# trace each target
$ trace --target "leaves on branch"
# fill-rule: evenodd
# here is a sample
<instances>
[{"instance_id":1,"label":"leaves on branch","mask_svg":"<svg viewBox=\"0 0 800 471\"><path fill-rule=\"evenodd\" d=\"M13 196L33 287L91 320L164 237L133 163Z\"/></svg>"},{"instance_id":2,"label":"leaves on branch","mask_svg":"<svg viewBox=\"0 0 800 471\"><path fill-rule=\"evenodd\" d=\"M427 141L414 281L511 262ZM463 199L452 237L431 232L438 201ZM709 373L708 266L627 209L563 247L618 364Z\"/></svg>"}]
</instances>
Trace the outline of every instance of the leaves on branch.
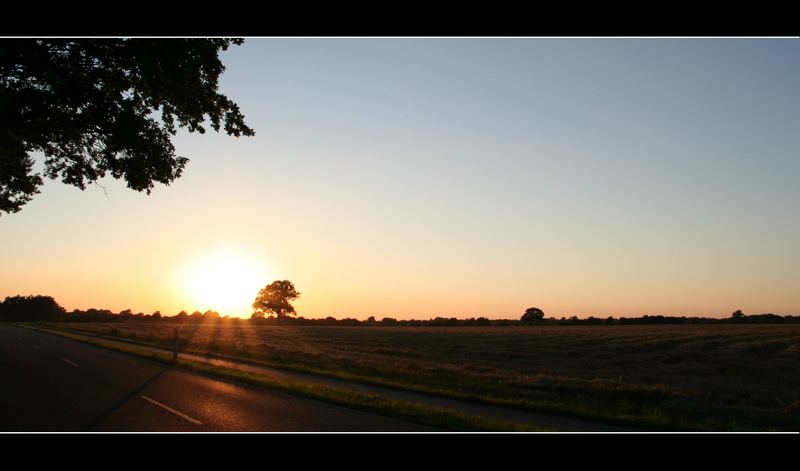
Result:
<instances>
[{"instance_id":1,"label":"leaves on branch","mask_svg":"<svg viewBox=\"0 0 800 471\"><path fill-rule=\"evenodd\" d=\"M182 126L192 132L205 133L205 123L232 136L254 136L254 131L246 125L238 106L218 91L218 78L225 69L217 55L232 45L242 45L242 39L3 39L0 43L0 212L16 212L38 192L42 182L30 154L38 151L44 154L44 175L82 189L108 174L126 181L128 188L149 193L156 183L168 184L180 177L188 158L176 155L171 139Z\"/></svg>"}]
</instances>

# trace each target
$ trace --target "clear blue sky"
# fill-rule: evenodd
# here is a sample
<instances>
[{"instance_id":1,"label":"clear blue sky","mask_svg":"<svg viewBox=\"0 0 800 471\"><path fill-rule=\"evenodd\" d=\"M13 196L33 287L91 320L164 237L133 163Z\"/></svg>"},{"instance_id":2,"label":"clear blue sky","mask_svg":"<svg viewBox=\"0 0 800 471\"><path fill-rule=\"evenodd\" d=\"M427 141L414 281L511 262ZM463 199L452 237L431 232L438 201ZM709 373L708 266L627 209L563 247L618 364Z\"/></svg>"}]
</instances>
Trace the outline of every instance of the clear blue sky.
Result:
<instances>
[{"instance_id":1,"label":"clear blue sky","mask_svg":"<svg viewBox=\"0 0 800 471\"><path fill-rule=\"evenodd\" d=\"M22 212L0 219L2 273L0 296L38 292L52 294L69 308L106 307L171 313L192 301L173 295L173 269L195 253L223 245L247 250L273 279L290 278L304 294L297 308L305 316L426 318L434 315L517 317L529 306L540 306L548 316L669 314L727 316L735 309L800 315L800 39L267 39L253 38L221 55L226 68L220 90L239 104L256 138L181 134L175 140L178 152L192 158L181 180L146 197L108 179L108 199L98 187L83 192L52 181ZM86 271L74 276L76 264Z\"/></svg>"}]
</instances>

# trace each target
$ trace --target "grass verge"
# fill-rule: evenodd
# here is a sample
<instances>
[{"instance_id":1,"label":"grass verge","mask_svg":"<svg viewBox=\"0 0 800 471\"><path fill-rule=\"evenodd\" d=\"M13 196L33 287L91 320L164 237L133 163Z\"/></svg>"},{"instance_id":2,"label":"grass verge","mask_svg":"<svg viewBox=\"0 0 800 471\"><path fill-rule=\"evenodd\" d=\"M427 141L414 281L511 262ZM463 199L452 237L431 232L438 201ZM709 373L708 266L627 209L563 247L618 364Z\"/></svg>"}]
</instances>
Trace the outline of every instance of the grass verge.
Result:
<instances>
[{"instance_id":1,"label":"grass verge","mask_svg":"<svg viewBox=\"0 0 800 471\"><path fill-rule=\"evenodd\" d=\"M570 397L569 400L561 395L534 398L526 397L528 391L505 390L512 397L499 397L485 390L483 384L473 383L465 387L457 382L452 383L462 387L448 386L448 381L456 378L438 377L435 383L415 382L405 377L390 378L377 371L368 374L330 367L317 367L280 358L269 362L258 358L237 356L195 348L183 348L179 352L205 356L211 358L279 369L355 382L363 384L419 393L487 405L514 409L527 412L555 415L582 420L646 428L650 430L692 430L675 424L656 409L651 408L644 412L638 411L625 414L610 414L606 403L600 404L591 396ZM168 345L136 338L78 331L49 324L45 327L27 324L28 327L91 343L95 339L104 339L136 346L144 346L168 350ZM125 350L115 346L103 345L107 348ZM545 431L537 429L531 431Z\"/></svg>"},{"instance_id":2,"label":"grass verge","mask_svg":"<svg viewBox=\"0 0 800 471\"><path fill-rule=\"evenodd\" d=\"M494 420L468 414L457 410L391 399L377 394L365 394L345 389L287 380L280 380L248 371L244 371L183 359L173 360L170 354L137 350L133 343L130 347L113 344L98 338L88 338L84 335L72 334L66 330L21 326L108 349L117 351L203 373L222 379L231 380L307 398L400 419L449 431L502 431L525 432L549 432L553 430L541 427Z\"/></svg>"},{"instance_id":3,"label":"grass verge","mask_svg":"<svg viewBox=\"0 0 800 471\"><path fill-rule=\"evenodd\" d=\"M291 356L281 352L265 353L219 347L214 349L204 348L205 342L183 344L182 352L220 359L344 380L369 385L402 390L500 407L654 431L782 431L797 430L798 418L796 412L769 410L753 403L718 399L683 386L669 383L650 385L611 380L595 382L567 376L565 380L524 384L460 374L443 368L429 371L409 371L372 364L364 365L345 355L335 359L321 357ZM170 349L169 341L156 337L132 334L121 327L110 332L95 332L69 329L57 324L48 324L43 327L142 346Z\"/></svg>"}]
</instances>

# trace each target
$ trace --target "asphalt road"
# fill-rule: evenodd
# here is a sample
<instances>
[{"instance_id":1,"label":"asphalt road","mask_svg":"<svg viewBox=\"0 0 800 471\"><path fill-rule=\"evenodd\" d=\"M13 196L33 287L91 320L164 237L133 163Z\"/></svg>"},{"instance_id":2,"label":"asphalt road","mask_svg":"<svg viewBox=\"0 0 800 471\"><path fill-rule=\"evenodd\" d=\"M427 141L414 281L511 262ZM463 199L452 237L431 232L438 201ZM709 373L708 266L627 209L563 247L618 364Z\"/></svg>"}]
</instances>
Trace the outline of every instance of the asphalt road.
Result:
<instances>
[{"instance_id":1,"label":"asphalt road","mask_svg":"<svg viewBox=\"0 0 800 471\"><path fill-rule=\"evenodd\" d=\"M367 395L373 394L400 401L459 411L476 416L499 421L543 427L554 430L572 432L619 432L642 431L635 428L561 416L523 411L428 394L354 382L343 379L288 370L196 354L181 352L180 357L184 360L189 360L219 366L233 370L246 371L273 378L346 390ZM164 354L171 354L171 350L138 344L134 342L115 340L103 338L103 343L131 348L133 346L142 353L150 352ZM97 337L71 332L71 335L79 335L89 339Z\"/></svg>"},{"instance_id":2,"label":"asphalt road","mask_svg":"<svg viewBox=\"0 0 800 471\"><path fill-rule=\"evenodd\" d=\"M299 431L424 431L432 429L420 425L281 393L219 380L126 354L112 351L56 336L8 325L0 325L0 431Z\"/></svg>"}]
</instances>

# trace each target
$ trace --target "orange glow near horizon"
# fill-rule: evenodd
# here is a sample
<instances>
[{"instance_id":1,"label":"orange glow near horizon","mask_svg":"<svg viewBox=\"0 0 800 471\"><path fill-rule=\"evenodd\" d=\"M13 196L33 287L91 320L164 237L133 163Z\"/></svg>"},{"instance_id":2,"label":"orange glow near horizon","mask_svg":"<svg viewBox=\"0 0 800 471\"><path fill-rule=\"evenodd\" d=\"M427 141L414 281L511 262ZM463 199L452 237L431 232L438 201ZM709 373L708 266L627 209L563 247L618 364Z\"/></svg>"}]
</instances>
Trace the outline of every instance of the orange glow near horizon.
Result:
<instances>
[{"instance_id":1,"label":"orange glow near horizon","mask_svg":"<svg viewBox=\"0 0 800 471\"><path fill-rule=\"evenodd\" d=\"M238 248L227 247L205 251L190 259L175 275L176 287L186 306L192 306L192 310L204 311L210 309L217 311L222 315L249 317L252 303L259 289L272 281L271 276L257 260L254 256Z\"/></svg>"}]
</instances>

